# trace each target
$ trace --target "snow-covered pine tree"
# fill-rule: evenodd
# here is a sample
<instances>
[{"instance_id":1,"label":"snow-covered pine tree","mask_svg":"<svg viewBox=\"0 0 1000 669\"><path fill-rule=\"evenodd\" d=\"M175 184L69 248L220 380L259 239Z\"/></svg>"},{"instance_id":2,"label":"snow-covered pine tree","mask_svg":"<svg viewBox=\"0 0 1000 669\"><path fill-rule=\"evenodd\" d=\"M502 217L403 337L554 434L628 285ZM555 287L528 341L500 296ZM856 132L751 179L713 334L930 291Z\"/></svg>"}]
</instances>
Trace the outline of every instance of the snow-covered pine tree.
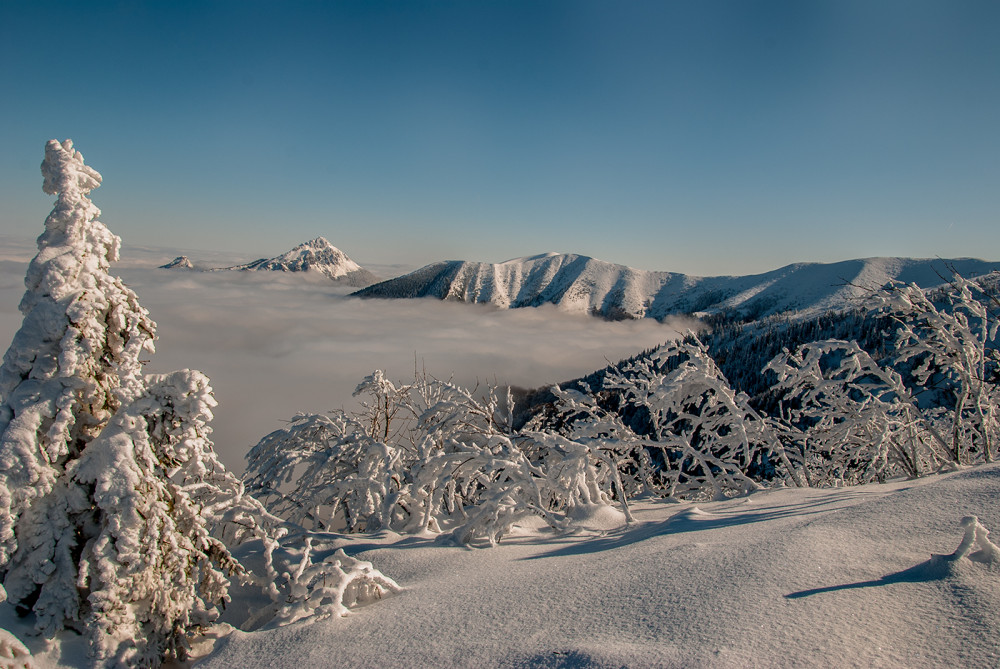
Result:
<instances>
[{"instance_id":1,"label":"snow-covered pine tree","mask_svg":"<svg viewBox=\"0 0 1000 669\"><path fill-rule=\"evenodd\" d=\"M49 495L65 468L101 430L124 399L134 398L141 390L139 353L153 350L154 325L132 291L107 273L111 263L118 259L120 240L96 219L100 212L86 196L101 183L101 178L72 147L72 142L49 141L42 167L44 192L58 196L38 243L39 252L29 266L25 282L27 290L19 306L25 318L0 366L0 566L6 565L19 545L14 528L23 514L37 500Z\"/></svg>"},{"instance_id":2,"label":"snow-covered pine tree","mask_svg":"<svg viewBox=\"0 0 1000 669\"><path fill-rule=\"evenodd\" d=\"M131 290L109 272L110 264L117 260L120 242L97 218L100 213L86 195L102 181L69 140L62 142L49 141L42 167L45 192L58 196L26 278L26 293L20 305L25 319L0 367L0 567L11 601L35 614L37 630L48 636L67 625L86 627L96 657L105 662L156 664L165 656L182 654L185 634L195 625L209 621L209 611L226 598L227 576L238 568L223 544L209 536L200 508L171 478L163 442L150 436L144 410L149 401L140 355L154 350L155 326Z\"/></svg>"},{"instance_id":3,"label":"snow-covered pine tree","mask_svg":"<svg viewBox=\"0 0 1000 669\"><path fill-rule=\"evenodd\" d=\"M268 591L285 617L341 610L343 601L306 602L314 589L325 601L333 591L363 600L372 587L383 593L389 580L342 555L314 564L307 549L297 561L301 569L283 571L270 560L284 531L221 465L208 438L213 398L205 376L188 370L161 376L142 376L141 354L152 351L155 326L130 290L108 272L121 243L97 218L100 212L86 196L102 180L69 142L49 141L42 167L45 191L59 198L38 241L39 252L29 267L21 308L25 320L0 366L0 576L12 603L35 614L36 630L48 636L69 625L87 634L98 663L134 666L159 664L166 657L183 657L188 634L214 619L218 606L226 601L230 575L256 581ZM221 539L256 539L264 542L266 571L252 580Z\"/></svg>"}]
</instances>

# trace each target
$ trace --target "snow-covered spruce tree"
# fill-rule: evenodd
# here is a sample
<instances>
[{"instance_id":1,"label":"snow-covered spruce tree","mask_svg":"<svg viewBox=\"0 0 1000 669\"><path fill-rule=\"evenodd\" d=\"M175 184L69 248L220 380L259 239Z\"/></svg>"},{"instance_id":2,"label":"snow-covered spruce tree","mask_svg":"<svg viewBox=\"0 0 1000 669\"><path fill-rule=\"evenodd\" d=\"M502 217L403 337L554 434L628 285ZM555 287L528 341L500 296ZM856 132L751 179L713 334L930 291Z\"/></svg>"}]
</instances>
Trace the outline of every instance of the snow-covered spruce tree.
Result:
<instances>
[{"instance_id":1,"label":"snow-covered spruce tree","mask_svg":"<svg viewBox=\"0 0 1000 669\"><path fill-rule=\"evenodd\" d=\"M100 184L100 177L67 142L49 141L42 167L45 191L59 198L38 241L39 252L29 267L21 309L26 317L0 367L0 566L11 601L35 613L37 630L49 636L66 625L87 627L97 659L134 664L154 664L167 655L179 655L188 629L207 620L206 613L225 598L226 576L236 568L223 545L207 536L199 509L166 475L157 443L150 439L141 406L147 394L139 356L153 350L154 325L133 293L107 271L117 258L120 241L97 218L99 212L86 195Z\"/></svg>"},{"instance_id":2,"label":"snow-covered spruce tree","mask_svg":"<svg viewBox=\"0 0 1000 669\"><path fill-rule=\"evenodd\" d=\"M782 446L764 418L749 406L747 396L734 391L698 339L690 334L685 340L669 343L650 356L638 359L620 370L613 370L605 377L604 388L620 392L626 409L645 413L649 431L662 458L655 464L666 472L664 495L686 497L707 495L718 500L733 494L745 494L760 487L754 478L763 479L771 469L794 485L800 484Z\"/></svg>"},{"instance_id":3,"label":"snow-covered spruce tree","mask_svg":"<svg viewBox=\"0 0 1000 669\"><path fill-rule=\"evenodd\" d=\"M111 262L117 260L120 240L95 218L101 213L86 196L102 182L99 174L86 165L68 140L63 143L49 141L42 167L44 191L59 198L38 241L39 252L30 264L25 282L27 290L19 306L25 318L0 366L0 514L0 568L8 563L19 544L14 525L32 504L50 493L66 466L99 433L119 405L141 392L139 354L153 351L154 325L132 291L107 273Z\"/></svg>"},{"instance_id":4,"label":"snow-covered spruce tree","mask_svg":"<svg viewBox=\"0 0 1000 669\"><path fill-rule=\"evenodd\" d=\"M35 615L36 630L48 636L68 625L87 633L97 663L135 666L159 664L163 658L184 656L187 635L213 619L226 599L230 576L249 577L220 538L226 535L263 540L270 558L283 531L258 503L242 494L241 482L221 468L208 437L213 399L206 379L195 371L143 377L140 356L153 350L154 325L131 291L107 271L117 257L120 240L96 219L100 211L85 197L101 180L68 142L49 141L42 167L45 192L59 196L26 277L27 290L21 306L25 319L0 367L0 574L12 602ZM268 559L270 581L282 581L284 592L272 582L265 586L280 603L300 603L294 574L281 577ZM320 570L342 575L331 562Z\"/></svg>"},{"instance_id":5,"label":"snow-covered spruce tree","mask_svg":"<svg viewBox=\"0 0 1000 669\"><path fill-rule=\"evenodd\" d=\"M997 353L997 332L1000 327L996 299L987 294L980 283L970 281L955 273L952 280L932 295L914 285L891 284L873 299L898 325L895 357L897 366L910 367L910 374L918 385L950 395L950 458L958 464L975 458L992 462L1000 434L1000 393L996 381L1000 359Z\"/></svg>"},{"instance_id":6,"label":"snow-covered spruce tree","mask_svg":"<svg viewBox=\"0 0 1000 669\"><path fill-rule=\"evenodd\" d=\"M775 357L764 369L777 375L774 391L781 393L780 418L773 421L775 428L792 448L793 458L810 485L840 485L883 481L898 473L916 478L935 465L947 445L924 422L913 398L897 373L882 368L855 342L826 340L806 344L791 352L787 350Z\"/></svg>"}]
</instances>

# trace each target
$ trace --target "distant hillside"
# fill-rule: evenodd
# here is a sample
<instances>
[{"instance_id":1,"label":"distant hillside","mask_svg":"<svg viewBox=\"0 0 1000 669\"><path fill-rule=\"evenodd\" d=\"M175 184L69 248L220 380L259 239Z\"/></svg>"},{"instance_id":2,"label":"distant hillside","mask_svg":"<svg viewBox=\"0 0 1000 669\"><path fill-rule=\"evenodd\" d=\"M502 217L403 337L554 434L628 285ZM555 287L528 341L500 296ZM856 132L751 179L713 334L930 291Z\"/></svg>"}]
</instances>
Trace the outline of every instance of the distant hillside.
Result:
<instances>
[{"instance_id":1,"label":"distant hillside","mask_svg":"<svg viewBox=\"0 0 1000 669\"><path fill-rule=\"evenodd\" d=\"M742 322L715 317L709 328L697 334L733 388L750 396L752 405L766 413L773 413L775 397L770 391L774 378L761 372L767 363L784 349L793 350L808 342L831 339L855 341L880 364L888 365L898 326L889 316L856 305L847 309L829 311L793 319L787 315L769 316L753 322ZM532 389L516 389L516 421L518 428L543 407L555 400L548 387ZM579 378L562 382L560 386L582 390L584 385L596 392L604 391L604 380L610 369L621 370L636 360L648 358L661 347L654 347ZM992 299L1000 300L1000 273L979 276L976 281ZM929 290L929 297L941 305L945 304L941 291ZM995 337L987 346L994 348L1000 343ZM617 407L617 400L611 400L610 406Z\"/></svg>"},{"instance_id":2,"label":"distant hillside","mask_svg":"<svg viewBox=\"0 0 1000 669\"><path fill-rule=\"evenodd\" d=\"M590 313L611 320L648 317L661 320L675 314L721 315L731 320L749 320L789 312L803 318L849 307L865 294L865 288L880 286L891 280L916 283L925 288L940 284L951 266L965 276L981 275L1000 268L1000 263L973 259L951 259L869 258L828 264L798 263L762 274L746 276L697 277L677 273L640 270L579 255L553 253L515 259L496 264L450 260L429 265L401 277L378 283L356 292L356 296L368 298L402 298L433 297L444 300L491 304L503 308L530 307L550 303L569 311Z\"/></svg>"}]
</instances>

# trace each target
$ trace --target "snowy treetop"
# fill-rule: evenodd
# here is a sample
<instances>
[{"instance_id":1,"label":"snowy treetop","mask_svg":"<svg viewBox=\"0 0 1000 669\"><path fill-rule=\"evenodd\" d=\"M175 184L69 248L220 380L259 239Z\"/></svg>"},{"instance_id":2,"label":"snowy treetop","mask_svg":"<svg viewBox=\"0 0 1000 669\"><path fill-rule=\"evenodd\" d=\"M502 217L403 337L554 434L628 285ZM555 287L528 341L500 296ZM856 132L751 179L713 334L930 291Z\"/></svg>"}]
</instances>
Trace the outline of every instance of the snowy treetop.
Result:
<instances>
[{"instance_id":1,"label":"snowy treetop","mask_svg":"<svg viewBox=\"0 0 1000 669\"><path fill-rule=\"evenodd\" d=\"M72 140L68 139L60 142L54 139L48 141L45 150L45 158L42 164L43 184L43 191L48 194L68 194L75 191L79 191L85 194L100 186L102 179L101 175L94 169L84 164L83 156L78 151L74 150Z\"/></svg>"}]
</instances>

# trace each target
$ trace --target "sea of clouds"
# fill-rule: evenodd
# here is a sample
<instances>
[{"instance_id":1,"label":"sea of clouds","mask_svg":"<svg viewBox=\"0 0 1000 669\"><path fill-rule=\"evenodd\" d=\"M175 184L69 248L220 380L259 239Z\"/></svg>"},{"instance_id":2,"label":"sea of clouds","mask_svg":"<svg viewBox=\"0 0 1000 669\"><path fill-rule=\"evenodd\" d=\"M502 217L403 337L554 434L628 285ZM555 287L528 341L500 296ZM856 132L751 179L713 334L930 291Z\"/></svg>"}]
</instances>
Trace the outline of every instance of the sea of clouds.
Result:
<instances>
[{"instance_id":1,"label":"sea of clouds","mask_svg":"<svg viewBox=\"0 0 1000 669\"><path fill-rule=\"evenodd\" d=\"M241 473L244 455L263 435L280 428L296 413L358 408L352 393L358 383L375 369L383 369L392 380L412 380L415 365L436 377L471 386L494 383L532 388L572 379L678 336L679 327L650 320L610 322L584 315L566 313L552 306L513 310L432 300L363 300L347 296L349 291L321 278L270 272L201 272L156 269L182 251L126 247L113 270L132 288L157 323L159 340L146 368L152 373L192 367L210 376L219 404L213 424L215 445L227 466ZM4 238L0 259L0 344L7 348L22 319L16 307L24 291L23 276L35 249L30 241ZM191 259L205 266L224 266L250 260L203 253ZM368 266L385 277L409 268Z\"/></svg>"}]
</instances>

